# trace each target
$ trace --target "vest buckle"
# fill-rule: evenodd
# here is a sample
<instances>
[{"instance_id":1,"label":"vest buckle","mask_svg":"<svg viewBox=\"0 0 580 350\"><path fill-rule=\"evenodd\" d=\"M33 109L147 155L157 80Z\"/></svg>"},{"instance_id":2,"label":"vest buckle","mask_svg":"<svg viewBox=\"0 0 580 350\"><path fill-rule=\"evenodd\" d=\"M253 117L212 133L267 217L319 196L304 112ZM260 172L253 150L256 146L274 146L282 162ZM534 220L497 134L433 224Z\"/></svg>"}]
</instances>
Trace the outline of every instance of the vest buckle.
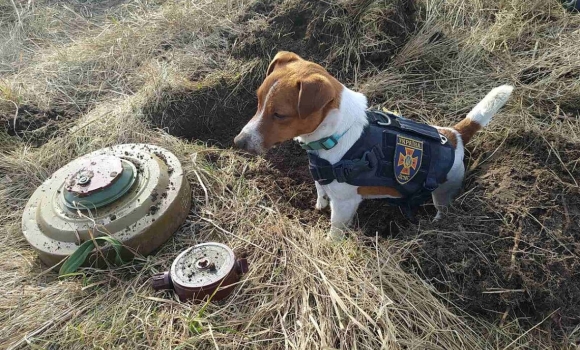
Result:
<instances>
[{"instance_id":1,"label":"vest buckle","mask_svg":"<svg viewBox=\"0 0 580 350\"><path fill-rule=\"evenodd\" d=\"M378 121L377 120L377 124L383 126L387 126L391 125L391 121L390 117L386 116L387 120L386 122Z\"/></svg>"},{"instance_id":2,"label":"vest buckle","mask_svg":"<svg viewBox=\"0 0 580 350\"><path fill-rule=\"evenodd\" d=\"M352 179L357 177L359 174L370 171L374 169L378 163L377 157L373 149L364 153L360 159L340 161L333 166L333 172L337 181L349 183Z\"/></svg>"},{"instance_id":3,"label":"vest buckle","mask_svg":"<svg viewBox=\"0 0 580 350\"><path fill-rule=\"evenodd\" d=\"M375 115L376 113L375 120L376 124L382 126L387 126L391 125L391 119L387 114L382 112L383 111L374 111Z\"/></svg>"}]
</instances>

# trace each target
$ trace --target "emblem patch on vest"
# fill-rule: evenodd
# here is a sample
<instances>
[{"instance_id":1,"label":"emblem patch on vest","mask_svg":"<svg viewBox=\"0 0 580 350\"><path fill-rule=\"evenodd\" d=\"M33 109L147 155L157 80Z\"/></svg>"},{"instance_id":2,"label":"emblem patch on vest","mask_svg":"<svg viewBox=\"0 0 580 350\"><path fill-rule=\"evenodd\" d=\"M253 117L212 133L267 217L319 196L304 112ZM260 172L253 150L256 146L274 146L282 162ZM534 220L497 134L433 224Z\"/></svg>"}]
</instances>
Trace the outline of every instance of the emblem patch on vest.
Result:
<instances>
[{"instance_id":1,"label":"emblem patch on vest","mask_svg":"<svg viewBox=\"0 0 580 350\"><path fill-rule=\"evenodd\" d=\"M396 146L394 154L394 170L396 179L402 186L413 179L418 172L421 165L423 150L423 141L417 140L399 135L397 135Z\"/></svg>"}]
</instances>

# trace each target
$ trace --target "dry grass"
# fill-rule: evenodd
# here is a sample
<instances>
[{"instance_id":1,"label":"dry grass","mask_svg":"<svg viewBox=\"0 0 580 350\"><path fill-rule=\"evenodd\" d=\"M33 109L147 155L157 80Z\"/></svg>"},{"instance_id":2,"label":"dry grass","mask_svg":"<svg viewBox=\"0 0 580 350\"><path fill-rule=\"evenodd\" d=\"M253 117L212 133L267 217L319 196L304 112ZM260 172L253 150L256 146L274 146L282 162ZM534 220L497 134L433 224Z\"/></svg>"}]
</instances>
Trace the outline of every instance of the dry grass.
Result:
<instances>
[{"instance_id":1,"label":"dry grass","mask_svg":"<svg viewBox=\"0 0 580 350\"><path fill-rule=\"evenodd\" d=\"M299 0L279 0L276 8L265 2L244 0L60 2L0 0L0 118L7 126L0 134L0 300L0 347L61 348L201 348L482 349L566 347L578 339L578 322L555 303L522 312L526 300L511 295L545 293L531 275L556 263L565 265L567 273L548 271L546 284L555 295L577 265L578 182L580 87L580 61L575 47L580 39L580 17L563 11L556 0L508 1L417 0L415 15L409 15L409 1L334 1L327 6ZM302 15L309 24L302 54L318 59L335 73L367 94L375 104L403 111L407 116L442 125L454 124L491 88L509 81L517 86L513 98L488 129L471 143L466 188L444 229L428 224L406 227L397 237L365 237L356 228L352 239L336 246L323 239L328 224L325 216L307 216L292 203L312 196L311 187L278 188L263 177L281 173L270 159L248 159L233 151L179 139L149 125L150 120L174 133L226 144L251 113L253 91L278 40L299 47L300 40L287 41L274 30L290 31ZM194 207L184 226L155 254L114 270L85 269L80 277L62 280L41 265L20 232L20 214L29 196L50 174L74 158L103 147L124 142L151 142L173 151L182 161L194 189ZM178 251L209 239L247 250L252 268L232 297L218 305L185 304L151 290L147 279L154 273L167 269ZM465 283L477 283L478 272L493 264L485 291L475 295ZM445 249L465 249L458 261L446 262ZM472 307L474 295L480 296L492 316ZM271 34L262 42L251 41L248 34ZM41 114L52 123L28 123ZM513 190L500 198L495 185ZM311 44L326 40L333 44L322 48ZM529 172L537 179L531 183L522 176ZM465 269L473 258L481 265ZM557 315L568 317L558 328ZM549 242L535 241L535 231ZM563 219L559 226L549 216ZM216 125L230 126L224 133Z\"/></svg>"}]
</instances>

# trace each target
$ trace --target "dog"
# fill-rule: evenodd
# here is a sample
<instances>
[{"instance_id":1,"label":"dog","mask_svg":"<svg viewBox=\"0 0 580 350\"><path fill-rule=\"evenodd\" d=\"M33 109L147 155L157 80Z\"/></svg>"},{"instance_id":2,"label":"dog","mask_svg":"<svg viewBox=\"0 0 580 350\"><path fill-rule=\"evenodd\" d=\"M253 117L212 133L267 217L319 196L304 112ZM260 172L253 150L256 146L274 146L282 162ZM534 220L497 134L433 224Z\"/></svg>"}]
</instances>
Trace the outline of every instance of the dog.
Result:
<instances>
[{"instance_id":1,"label":"dog","mask_svg":"<svg viewBox=\"0 0 580 350\"><path fill-rule=\"evenodd\" d=\"M504 85L491 90L470 112L464 119L452 127L431 126L414 122L391 113L375 112L373 129L380 125L397 124L399 128L392 131L386 127L375 132L374 138L391 133L392 145L381 146L387 142L377 141L372 152L366 151L361 159L344 159L354 146L365 142L371 123L367 106L367 99L363 94L350 90L327 72L322 66L304 59L292 52L280 51L269 64L265 79L257 91L258 104L256 113L234 139L234 147L253 154L262 154L272 147L293 138L308 150L311 172L315 178L317 197L315 209L321 210L331 205L331 226L328 238L336 240L342 239L363 199L382 198L401 204L410 197L425 200L425 194L432 197L437 213L434 220L439 220L462 186L465 172L464 163L464 147L477 132L487 125L495 114L508 100L513 90L512 86ZM413 183L420 195L416 195L405 186L416 178L422 178L422 183ZM381 167L390 170L389 178L376 178L377 169ZM430 176L432 181L436 180L435 185L425 186L432 168L434 173L444 171L443 175ZM324 179L314 176L324 169L327 175ZM431 158L427 167L426 148L430 148ZM385 152L391 152L395 158L385 157ZM446 157L446 161L435 159L435 152L442 159ZM448 165L437 168L442 162Z\"/></svg>"}]
</instances>

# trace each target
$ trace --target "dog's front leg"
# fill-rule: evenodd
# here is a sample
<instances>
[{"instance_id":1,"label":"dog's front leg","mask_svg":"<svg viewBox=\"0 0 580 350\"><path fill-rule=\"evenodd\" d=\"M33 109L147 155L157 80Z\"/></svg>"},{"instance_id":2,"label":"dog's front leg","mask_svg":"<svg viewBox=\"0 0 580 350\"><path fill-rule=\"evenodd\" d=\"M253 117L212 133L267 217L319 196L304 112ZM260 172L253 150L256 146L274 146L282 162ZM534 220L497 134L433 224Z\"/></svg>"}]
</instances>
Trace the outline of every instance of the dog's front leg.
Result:
<instances>
[{"instance_id":1,"label":"dog's front leg","mask_svg":"<svg viewBox=\"0 0 580 350\"><path fill-rule=\"evenodd\" d=\"M336 200L331 199L330 203L331 209L331 227L328 238L336 241L344 239L344 231L350 224L355 214L362 199L360 196L344 199Z\"/></svg>"},{"instance_id":2,"label":"dog's front leg","mask_svg":"<svg viewBox=\"0 0 580 350\"><path fill-rule=\"evenodd\" d=\"M315 207L316 210L321 210L327 207L329 203L329 201L326 193L323 187L317 182L315 182L316 189L317 193L317 199Z\"/></svg>"}]
</instances>

